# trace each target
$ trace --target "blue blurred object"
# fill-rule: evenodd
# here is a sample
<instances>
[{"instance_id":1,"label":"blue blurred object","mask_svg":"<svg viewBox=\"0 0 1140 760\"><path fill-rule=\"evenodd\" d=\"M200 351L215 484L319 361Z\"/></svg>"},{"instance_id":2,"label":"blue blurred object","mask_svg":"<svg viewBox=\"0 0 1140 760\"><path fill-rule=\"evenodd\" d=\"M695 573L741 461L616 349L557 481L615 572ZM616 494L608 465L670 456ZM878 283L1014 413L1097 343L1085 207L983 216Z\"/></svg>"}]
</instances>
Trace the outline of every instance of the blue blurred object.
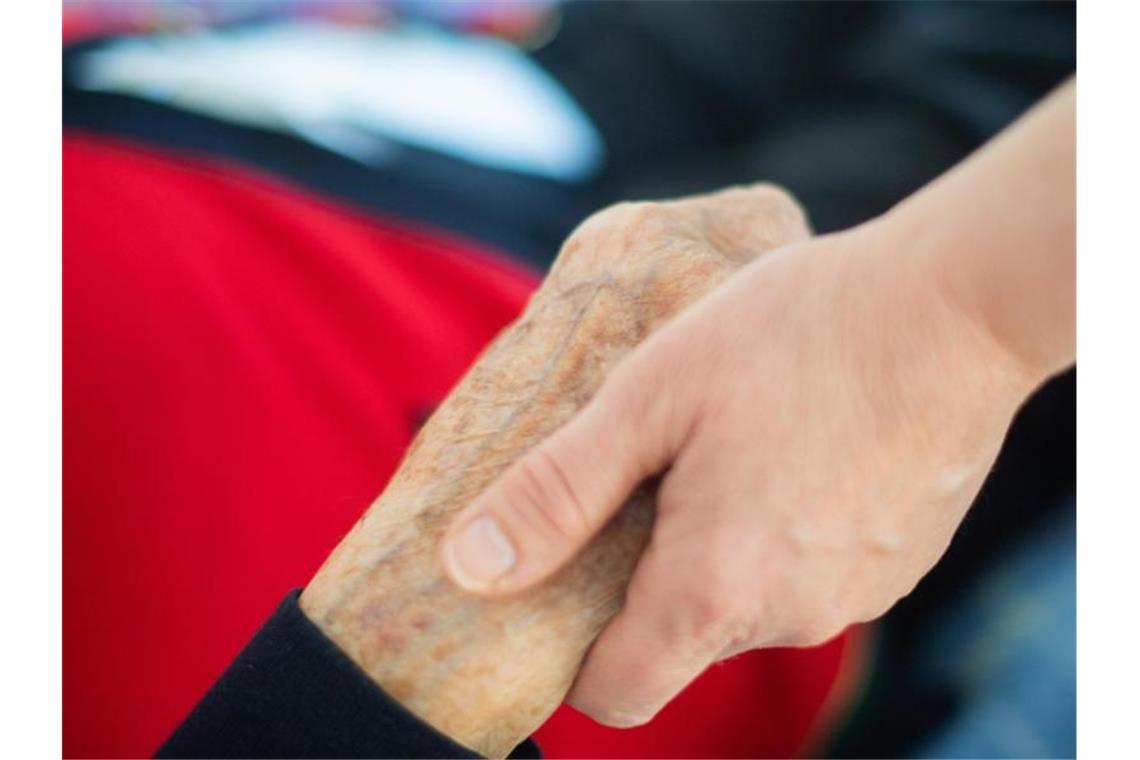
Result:
<instances>
[{"instance_id":1,"label":"blue blurred object","mask_svg":"<svg viewBox=\"0 0 1140 760\"><path fill-rule=\"evenodd\" d=\"M923 665L920 679L940 683L955 695L959 709L916 749L915 756L945 758L1008 757L1075 757L1076 748L1076 601L1075 508L1070 508L1014 548L1004 563L985 577L961 600L932 622L933 633L917 658Z\"/></svg>"},{"instance_id":2,"label":"blue blurred object","mask_svg":"<svg viewBox=\"0 0 1140 760\"><path fill-rule=\"evenodd\" d=\"M421 24L405 23L390 29L357 28L314 22L292 21L208 30L192 34L116 38L85 54L77 65L76 84L86 89L135 95L232 122L288 132L365 163L381 165L395 144L414 145L485 166L569 182L583 181L597 171L602 159L602 142L594 126L563 88L517 48L494 38L456 33Z\"/></svg>"}]
</instances>

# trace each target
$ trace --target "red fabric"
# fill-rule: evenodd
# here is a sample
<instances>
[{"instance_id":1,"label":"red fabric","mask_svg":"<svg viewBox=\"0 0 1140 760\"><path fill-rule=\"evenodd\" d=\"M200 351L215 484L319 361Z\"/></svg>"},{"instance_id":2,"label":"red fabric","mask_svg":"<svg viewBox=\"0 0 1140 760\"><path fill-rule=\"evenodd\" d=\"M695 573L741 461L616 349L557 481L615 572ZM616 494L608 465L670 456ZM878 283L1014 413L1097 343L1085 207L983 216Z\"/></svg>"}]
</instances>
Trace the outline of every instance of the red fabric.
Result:
<instances>
[{"instance_id":1,"label":"red fabric","mask_svg":"<svg viewBox=\"0 0 1140 760\"><path fill-rule=\"evenodd\" d=\"M224 164L167 156L93 137L70 135L64 140L64 752L66 756L147 756L177 724L289 588L302 585L385 484L423 413L442 398L487 341L520 310L538 278L493 253L455 238L362 218L293 188ZM842 642L811 651L752 654L713 669L649 727L626 732L604 729L563 708L538 735L548 755L787 755L799 748L839 669Z\"/></svg>"}]
</instances>

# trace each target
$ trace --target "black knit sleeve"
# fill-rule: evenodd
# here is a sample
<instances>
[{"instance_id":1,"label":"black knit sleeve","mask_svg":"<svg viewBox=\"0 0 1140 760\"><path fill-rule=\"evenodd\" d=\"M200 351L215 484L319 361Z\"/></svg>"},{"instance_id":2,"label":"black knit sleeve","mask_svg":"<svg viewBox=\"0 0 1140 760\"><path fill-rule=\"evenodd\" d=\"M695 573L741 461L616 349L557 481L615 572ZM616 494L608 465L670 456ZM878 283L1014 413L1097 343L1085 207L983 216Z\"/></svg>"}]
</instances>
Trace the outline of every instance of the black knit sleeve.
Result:
<instances>
[{"instance_id":1,"label":"black knit sleeve","mask_svg":"<svg viewBox=\"0 0 1140 760\"><path fill-rule=\"evenodd\" d=\"M283 758L444 757L475 758L478 754L444 736L412 714L384 692L304 616L298 605L299 591L292 591L168 740L159 748L156 757L279 757ZM529 740L518 747L511 757L540 757L537 746Z\"/></svg>"}]
</instances>

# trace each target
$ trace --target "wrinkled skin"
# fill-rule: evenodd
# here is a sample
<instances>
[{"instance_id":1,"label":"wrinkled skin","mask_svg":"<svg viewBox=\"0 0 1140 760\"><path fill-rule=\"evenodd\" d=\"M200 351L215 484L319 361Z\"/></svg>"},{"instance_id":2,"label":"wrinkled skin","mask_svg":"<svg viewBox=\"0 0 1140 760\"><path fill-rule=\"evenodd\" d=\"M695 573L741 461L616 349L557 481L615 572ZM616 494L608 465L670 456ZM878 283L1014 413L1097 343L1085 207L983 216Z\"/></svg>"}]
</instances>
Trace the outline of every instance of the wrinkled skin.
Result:
<instances>
[{"instance_id":1,"label":"wrinkled skin","mask_svg":"<svg viewBox=\"0 0 1140 760\"><path fill-rule=\"evenodd\" d=\"M324 564L300 598L304 612L384 689L419 716L460 743L489 756L503 756L542 723L564 698L592 641L621 606L628 580L650 535L654 516L654 485L644 484L580 555L537 588L498 599L462 593L442 573L439 543L450 521L516 459L571 418L587 402L622 358L654 331L757 255L809 235L802 211L784 192L769 186L756 186L673 202L620 204L590 218L568 239L550 273L521 316L492 343L420 432L388 487Z\"/></svg>"},{"instance_id":2,"label":"wrinkled skin","mask_svg":"<svg viewBox=\"0 0 1140 760\"><path fill-rule=\"evenodd\" d=\"M513 595L543 580L572 558L648 475L660 474L653 534L627 587L625 603L591 647L567 701L608 726L644 724L711 663L751 648L817 645L850 624L877 618L911 590L942 556L992 466L1014 413L1037 386L1075 361L1075 85L1069 82L972 157L885 214L847 231L797 242L750 263L636 347L573 419L521 458L457 517L444 545L445 567L456 584L484 596Z\"/></svg>"}]
</instances>

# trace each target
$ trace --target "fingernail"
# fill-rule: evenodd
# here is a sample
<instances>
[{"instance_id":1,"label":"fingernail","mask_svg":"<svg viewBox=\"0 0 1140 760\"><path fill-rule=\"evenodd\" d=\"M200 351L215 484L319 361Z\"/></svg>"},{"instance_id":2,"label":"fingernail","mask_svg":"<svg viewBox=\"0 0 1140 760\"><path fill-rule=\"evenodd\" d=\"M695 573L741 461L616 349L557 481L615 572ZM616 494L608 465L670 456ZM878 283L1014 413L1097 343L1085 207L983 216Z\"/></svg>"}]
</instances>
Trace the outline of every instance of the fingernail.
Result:
<instances>
[{"instance_id":1,"label":"fingernail","mask_svg":"<svg viewBox=\"0 0 1140 760\"><path fill-rule=\"evenodd\" d=\"M597 721L603 724L615 728L631 728L640 726L649 722L652 718L654 714L616 712L618 711L611 711L603 714Z\"/></svg>"},{"instance_id":2,"label":"fingernail","mask_svg":"<svg viewBox=\"0 0 1140 760\"><path fill-rule=\"evenodd\" d=\"M455 536L450 540L446 548L445 556L451 574L460 585L470 588L483 588L505 574L516 563L516 552L510 541L493 518L485 514L472 520Z\"/></svg>"}]
</instances>

